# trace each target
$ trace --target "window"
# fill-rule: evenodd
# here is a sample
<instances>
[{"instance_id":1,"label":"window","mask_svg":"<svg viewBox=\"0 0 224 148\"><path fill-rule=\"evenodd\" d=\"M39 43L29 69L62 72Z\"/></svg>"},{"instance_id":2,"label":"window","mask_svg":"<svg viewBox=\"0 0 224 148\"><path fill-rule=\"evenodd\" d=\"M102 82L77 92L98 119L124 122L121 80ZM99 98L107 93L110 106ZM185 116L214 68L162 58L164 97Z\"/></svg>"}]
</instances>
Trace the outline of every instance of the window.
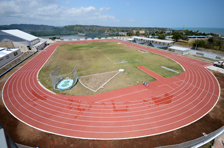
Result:
<instances>
[{"instance_id":1,"label":"window","mask_svg":"<svg viewBox=\"0 0 224 148\"><path fill-rule=\"evenodd\" d=\"M6 59L9 59L9 55L8 56L7 54Z\"/></svg>"},{"instance_id":2,"label":"window","mask_svg":"<svg viewBox=\"0 0 224 148\"><path fill-rule=\"evenodd\" d=\"M14 52L14 56L18 55L18 53L16 52Z\"/></svg>"}]
</instances>

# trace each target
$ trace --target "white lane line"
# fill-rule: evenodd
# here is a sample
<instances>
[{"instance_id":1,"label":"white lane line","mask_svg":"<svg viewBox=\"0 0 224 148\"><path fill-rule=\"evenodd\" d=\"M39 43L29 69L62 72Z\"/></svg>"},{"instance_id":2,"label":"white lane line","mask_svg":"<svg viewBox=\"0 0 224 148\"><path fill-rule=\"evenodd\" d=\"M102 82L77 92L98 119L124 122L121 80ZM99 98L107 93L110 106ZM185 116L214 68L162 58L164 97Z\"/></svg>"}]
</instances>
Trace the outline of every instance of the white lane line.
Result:
<instances>
[{"instance_id":1,"label":"white lane line","mask_svg":"<svg viewBox=\"0 0 224 148\"><path fill-rule=\"evenodd\" d=\"M157 87L167 86L174 90L175 89L170 86L171 85L166 84L162 84L164 85L160 85Z\"/></svg>"}]
</instances>

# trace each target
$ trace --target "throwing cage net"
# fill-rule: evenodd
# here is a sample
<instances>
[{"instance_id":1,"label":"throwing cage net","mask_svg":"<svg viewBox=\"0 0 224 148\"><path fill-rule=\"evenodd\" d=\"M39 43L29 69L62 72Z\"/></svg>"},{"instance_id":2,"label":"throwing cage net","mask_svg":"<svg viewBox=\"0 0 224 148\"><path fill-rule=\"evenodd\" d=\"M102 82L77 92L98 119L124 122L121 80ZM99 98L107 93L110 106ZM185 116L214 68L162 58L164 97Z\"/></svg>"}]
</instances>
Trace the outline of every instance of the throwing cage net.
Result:
<instances>
[{"instance_id":1,"label":"throwing cage net","mask_svg":"<svg viewBox=\"0 0 224 148\"><path fill-rule=\"evenodd\" d=\"M78 80L77 74L76 67L74 68L72 72L68 74L62 75L61 68L59 67L57 68L50 73L50 75L49 75L54 89L57 90L68 90L72 88L74 86L75 86Z\"/></svg>"}]
</instances>

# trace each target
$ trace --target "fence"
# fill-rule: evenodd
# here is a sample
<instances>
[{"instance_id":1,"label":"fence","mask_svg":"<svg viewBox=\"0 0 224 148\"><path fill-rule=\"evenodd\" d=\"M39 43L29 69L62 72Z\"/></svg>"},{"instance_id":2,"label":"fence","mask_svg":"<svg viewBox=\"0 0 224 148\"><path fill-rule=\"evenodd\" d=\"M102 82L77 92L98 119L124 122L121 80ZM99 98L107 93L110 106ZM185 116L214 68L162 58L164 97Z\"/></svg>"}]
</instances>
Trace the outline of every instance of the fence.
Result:
<instances>
[{"instance_id":1,"label":"fence","mask_svg":"<svg viewBox=\"0 0 224 148\"><path fill-rule=\"evenodd\" d=\"M75 86L78 80L77 74L76 67L74 68L72 72L64 75L62 74L61 69L59 66L58 68L57 68L50 73L50 75L49 75L54 89L57 90L62 90L62 89L61 89L57 87L60 82L64 79L68 79L68 78L73 80L73 84L69 87L65 89L64 88L63 90L67 90L70 89Z\"/></svg>"}]
</instances>

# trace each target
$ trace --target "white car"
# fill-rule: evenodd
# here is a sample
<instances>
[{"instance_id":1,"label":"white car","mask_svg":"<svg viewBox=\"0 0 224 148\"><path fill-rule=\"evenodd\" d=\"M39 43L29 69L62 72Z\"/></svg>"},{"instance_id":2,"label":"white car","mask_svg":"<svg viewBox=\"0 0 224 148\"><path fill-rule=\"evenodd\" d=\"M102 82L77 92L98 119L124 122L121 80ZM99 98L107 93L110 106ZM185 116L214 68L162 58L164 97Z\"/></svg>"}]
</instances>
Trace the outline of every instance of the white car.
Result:
<instances>
[{"instance_id":1,"label":"white car","mask_svg":"<svg viewBox=\"0 0 224 148\"><path fill-rule=\"evenodd\" d=\"M224 61L217 61L219 62L214 62L213 66L214 65L215 66L224 67Z\"/></svg>"}]
</instances>

